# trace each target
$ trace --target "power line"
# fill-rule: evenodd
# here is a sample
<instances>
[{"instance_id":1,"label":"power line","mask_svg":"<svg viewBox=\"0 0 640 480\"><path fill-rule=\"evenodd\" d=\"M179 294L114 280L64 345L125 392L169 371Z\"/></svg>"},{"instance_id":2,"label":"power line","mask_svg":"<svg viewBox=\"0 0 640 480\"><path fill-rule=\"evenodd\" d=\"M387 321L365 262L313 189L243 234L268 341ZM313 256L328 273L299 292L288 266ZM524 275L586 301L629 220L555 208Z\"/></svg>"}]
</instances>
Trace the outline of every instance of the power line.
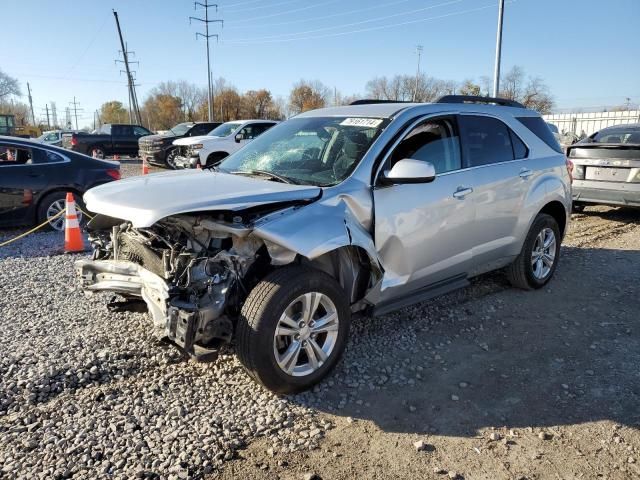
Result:
<instances>
[{"instance_id":1,"label":"power line","mask_svg":"<svg viewBox=\"0 0 640 480\"><path fill-rule=\"evenodd\" d=\"M320 20L358 13L384 8L411 1L413 0L398 0L388 3L375 5L375 6L343 12L334 13L329 15L319 16L288 21L268 24L261 24L260 27L267 28L288 25L299 23L316 22ZM237 26L232 24L227 29L237 29L256 28L255 25L243 25Z\"/></svg>"},{"instance_id":2,"label":"power line","mask_svg":"<svg viewBox=\"0 0 640 480\"><path fill-rule=\"evenodd\" d=\"M197 7L200 6L204 8L205 17L204 19L190 16L189 21L195 20L204 23L205 29L205 34L196 31L196 39L200 36L205 37L206 46L207 68L208 92L208 120L210 123L213 119L212 89L211 74L210 47L208 39L215 37L217 42L220 36L217 34L209 34L209 23L220 23L222 28L224 25L224 20L220 19L209 19L209 8L215 7L217 13L218 8L218 4L209 4L208 0L204 0L204 4L198 1L194 2L194 7L197 11Z\"/></svg>"},{"instance_id":3,"label":"power line","mask_svg":"<svg viewBox=\"0 0 640 480\"><path fill-rule=\"evenodd\" d=\"M315 8L340 1L344 0L328 0L328 1L294 9L281 12L277 12L272 14L255 17L244 19L234 21L234 23L245 23L250 22L256 20L261 20L266 18L270 18L287 14L294 13L311 9Z\"/></svg>"},{"instance_id":4,"label":"power line","mask_svg":"<svg viewBox=\"0 0 640 480\"><path fill-rule=\"evenodd\" d=\"M385 25L334 33L319 35L286 39L270 40L264 40L257 42L224 42L229 45L248 45L270 43L281 43L293 41L297 41L344 36L353 34L379 30L429 21L476 12L490 8L494 8L497 4L490 4L479 7L436 16L417 19ZM506 3L514 3L512 1Z\"/></svg>"},{"instance_id":5,"label":"power line","mask_svg":"<svg viewBox=\"0 0 640 480\"><path fill-rule=\"evenodd\" d=\"M253 7L250 8L253 10L255 10L267 8L271 8L283 5L299 2L301 0L286 0L281 2L272 4L264 5ZM245 7L241 8L225 7L224 6L220 8L222 8L225 14L229 12L240 11L246 11Z\"/></svg>"},{"instance_id":6,"label":"power line","mask_svg":"<svg viewBox=\"0 0 640 480\"><path fill-rule=\"evenodd\" d=\"M340 28L355 26L378 21L385 20L401 16L413 14L441 7L455 4L463 2L465 0L447 0L449 1L405 12L398 13L361 21L326 27L324 27L306 31L260 37L254 37L246 39L248 41L256 41L300 35L304 35L323 31L339 29Z\"/></svg>"}]
</instances>

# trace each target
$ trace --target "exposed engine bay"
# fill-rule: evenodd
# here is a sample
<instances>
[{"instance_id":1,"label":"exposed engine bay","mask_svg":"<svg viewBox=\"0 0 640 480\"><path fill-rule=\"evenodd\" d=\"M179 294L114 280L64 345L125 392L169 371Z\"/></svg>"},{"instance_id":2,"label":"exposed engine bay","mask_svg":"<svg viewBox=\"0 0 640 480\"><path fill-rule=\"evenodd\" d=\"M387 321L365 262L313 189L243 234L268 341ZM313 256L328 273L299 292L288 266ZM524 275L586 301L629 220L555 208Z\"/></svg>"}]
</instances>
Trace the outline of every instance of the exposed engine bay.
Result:
<instances>
[{"instance_id":1,"label":"exposed engine bay","mask_svg":"<svg viewBox=\"0 0 640 480\"><path fill-rule=\"evenodd\" d=\"M253 287L270 270L284 264L309 261L293 252L253 234L256 221L283 209L283 205L271 205L258 212L228 212L200 214L185 214L167 217L147 228L133 228L130 222L102 215L96 216L88 225L93 252L92 259L77 261L76 267L84 289L89 294L101 291L114 292L128 300L143 299L152 315L156 337L169 339L188 354L201 360L213 360L222 344L230 342L244 300ZM346 250L338 254L326 255L315 260L316 267L335 275L350 293L352 304L361 299L370 285L370 277L365 256L354 249L353 255Z\"/></svg>"}]
</instances>

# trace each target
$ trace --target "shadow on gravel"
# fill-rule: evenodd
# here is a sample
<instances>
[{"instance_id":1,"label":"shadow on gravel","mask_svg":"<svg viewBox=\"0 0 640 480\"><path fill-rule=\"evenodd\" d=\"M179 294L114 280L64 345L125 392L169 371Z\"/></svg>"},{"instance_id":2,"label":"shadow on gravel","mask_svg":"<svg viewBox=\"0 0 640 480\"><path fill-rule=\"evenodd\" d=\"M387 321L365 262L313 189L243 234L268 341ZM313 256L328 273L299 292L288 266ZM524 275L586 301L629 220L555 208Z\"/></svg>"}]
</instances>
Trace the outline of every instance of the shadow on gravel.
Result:
<instances>
[{"instance_id":1,"label":"shadow on gravel","mask_svg":"<svg viewBox=\"0 0 640 480\"><path fill-rule=\"evenodd\" d=\"M461 299L434 310L430 302L374 322L350 343L343 362L322 393L305 394L294 399L324 412L371 421L385 431L412 433L428 432L456 436L473 436L484 427L539 427L607 420L631 426L640 426L640 294L640 251L630 251L563 247L563 256L554 280L542 290L529 292L494 286L492 294L478 296L463 292ZM405 331L402 342L393 337L393 330ZM487 277L481 278L466 290L477 288ZM391 331L385 322L393 322ZM628 215L614 211L611 215ZM377 356L372 347L380 349Z\"/></svg>"},{"instance_id":2,"label":"shadow on gravel","mask_svg":"<svg viewBox=\"0 0 640 480\"><path fill-rule=\"evenodd\" d=\"M620 207L618 208L614 207L604 210L599 209L597 210L591 209L588 207L580 214L589 217L598 217L604 220L621 222L623 223L640 225L640 208L624 207Z\"/></svg>"}]
</instances>

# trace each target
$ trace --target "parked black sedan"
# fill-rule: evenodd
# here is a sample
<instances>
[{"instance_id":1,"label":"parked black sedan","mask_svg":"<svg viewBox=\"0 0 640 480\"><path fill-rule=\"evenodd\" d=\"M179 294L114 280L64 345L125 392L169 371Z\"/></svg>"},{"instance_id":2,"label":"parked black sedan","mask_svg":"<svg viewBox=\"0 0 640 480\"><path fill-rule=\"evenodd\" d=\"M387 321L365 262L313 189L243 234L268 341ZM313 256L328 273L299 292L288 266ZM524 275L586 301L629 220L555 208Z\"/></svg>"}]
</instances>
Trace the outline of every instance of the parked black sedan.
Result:
<instances>
[{"instance_id":1,"label":"parked black sedan","mask_svg":"<svg viewBox=\"0 0 640 480\"><path fill-rule=\"evenodd\" d=\"M65 197L67 192L73 192L77 202L81 205L81 197L88 189L120 178L119 163L91 158L86 155L20 138L0 136L0 227L38 224L50 219L49 225L52 230L64 230L64 215L52 218L65 207Z\"/></svg>"}]
</instances>

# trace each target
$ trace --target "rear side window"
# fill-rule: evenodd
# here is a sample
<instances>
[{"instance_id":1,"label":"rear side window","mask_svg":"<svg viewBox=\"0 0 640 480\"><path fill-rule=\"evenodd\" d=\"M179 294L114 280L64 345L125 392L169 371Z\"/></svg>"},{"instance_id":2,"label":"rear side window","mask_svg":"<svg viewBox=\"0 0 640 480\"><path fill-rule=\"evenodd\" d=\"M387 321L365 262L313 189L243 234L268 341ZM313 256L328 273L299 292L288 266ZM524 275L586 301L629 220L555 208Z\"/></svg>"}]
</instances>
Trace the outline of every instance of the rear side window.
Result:
<instances>
[{"instance_id":1,"label":"rear side window","mask_svg":"<svg viewBox=\"0 0 640 480\"><path fill-rule=\"evenodd\" d=\"M540 117L517 117L515 118L550 147L559 153L563 153L562 149L559 144L546 122Z\"/></svg>"},{"instance_id":2,"label":"rear side window","mask_svg":"<svg viewBox=\"0 0 640 480\"><path fill-rule=\"evenodd\" d=\"M462 140L465 151L465 155L467 166L472 167L504 162L514 160L514 149L512 145L510 129L502 122L494 118L489 117L462 115L460 118L460 124L462 135Z\"/></svg>"}]
</instances>

